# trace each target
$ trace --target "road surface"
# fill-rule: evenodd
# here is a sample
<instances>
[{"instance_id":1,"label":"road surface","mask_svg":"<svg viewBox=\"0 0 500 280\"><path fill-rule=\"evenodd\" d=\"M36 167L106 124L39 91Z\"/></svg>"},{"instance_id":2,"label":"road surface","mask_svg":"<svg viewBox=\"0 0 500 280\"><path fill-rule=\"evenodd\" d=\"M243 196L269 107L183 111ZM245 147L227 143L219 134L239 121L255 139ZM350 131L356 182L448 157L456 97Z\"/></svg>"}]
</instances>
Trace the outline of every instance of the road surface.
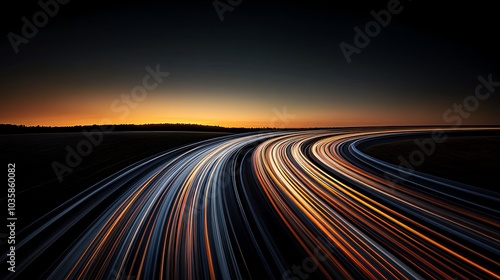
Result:
<instances>
[{"instance_id":1,"label":"road surface","mask_svg":"<svg viewBox=\"0 0 500 280\"><path fill-rule=\"evenodd\" d=\"M418 135L421 131L314 130L310 131L285 131L231 135L184 146L149 158L130 166L85 190L18 233L16 273L6 274L5 279L33 275L53 279L335 279L431 278L448 279L463 278L492 279L500 277L500 194L401 168L384 162L363 153L358 146L396 135Z\"/></svg>"}]
</instances>

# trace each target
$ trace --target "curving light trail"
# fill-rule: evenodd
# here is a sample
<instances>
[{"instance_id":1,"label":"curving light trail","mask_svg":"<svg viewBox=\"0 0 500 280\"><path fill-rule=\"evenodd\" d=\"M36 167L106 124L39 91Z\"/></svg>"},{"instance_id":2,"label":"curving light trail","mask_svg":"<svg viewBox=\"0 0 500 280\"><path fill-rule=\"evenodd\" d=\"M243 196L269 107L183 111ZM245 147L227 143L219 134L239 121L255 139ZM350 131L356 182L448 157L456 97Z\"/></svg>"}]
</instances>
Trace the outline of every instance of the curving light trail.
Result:
<instances>
[{"instance_id":1,"label":"curving light trail","mask_svg":"<svg viewBox=\"0 0 500 280\"><path fill-rule=\"evenodd\" d=\"M332 136L330 132L312 134L307 133L288 135L266 141L256 149L254 166L261 185L265 190L276 211L308 252L318 248L327 249L329 244L334 244L335 249L330 257L333 262L317 262L325 274L337 273L343 278L361 277L374 278L471 278L498 277L499 236L499 209L475 204L476 198L489 198L493 204L499 202L499 196L465 186L456 186L430 178L423 184L417 180L407 179L400 185L364 170L360 163L387 174L397 174L399 170L360 152L356 147L357 141L366 141L373 133L351 133ZM460 199L460 191L466 194Z\"/></svg>"},{"instance_id":2,"label":"curving light trail","mask_svg":"<svg viewBox=\"0 0 500 280\"><path fill-rule=\"evenodd\" d=\"M225 279L270 278L301 279L322 277L328 279L418 279L423 278L446 279L500 279L500 247L499 194L452 182L421 173L404 170L364 154L359 147L368 142L403 135L419 135L425 132L417 130L371 131L351 130L300 131L272 132L228 136L185 146L147 159L129 167L91 187L41 218L18 234L22 240L17 249L24 254L17 267L20 274L30 275L30 270L44 266L41 278L58 279L99 279L135 277L134 279ZM46 258L54 253L60 254L50 260Z\"/></svg>"}]
</instances>

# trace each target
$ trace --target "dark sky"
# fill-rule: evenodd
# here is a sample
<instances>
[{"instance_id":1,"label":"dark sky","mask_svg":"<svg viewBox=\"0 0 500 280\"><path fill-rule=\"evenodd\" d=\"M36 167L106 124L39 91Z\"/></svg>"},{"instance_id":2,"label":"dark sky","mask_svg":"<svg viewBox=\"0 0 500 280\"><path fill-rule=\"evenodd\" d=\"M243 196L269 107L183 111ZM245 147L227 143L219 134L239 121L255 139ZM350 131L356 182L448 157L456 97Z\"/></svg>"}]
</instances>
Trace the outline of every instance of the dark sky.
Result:
<instances>
[{"instance_id":1,"label":"dark sky","mask_svg":"<svg viewBox=\"0 0 500 280\"><path fill-rule=\"evenodd\" d=\"M373 18L369 11L387 9L389 1L371 1L367 3L351 1L303 1L299 3L244 0L220 20L212 1L189 2L153 1L128 1L99 3L73 0L60 8L27 44L20 44L16 55L7 35L11 32L20 35L23 24L21 18L25 16L32 22L33 15L41 9L37 1L20 1L2 9L2 32L4 36L0 46L1 72L0 95L0 123L35 125L68 125L102 123L145 123L184 122L230 126L284 126L289 127L355 125L454 124L460 120L468 124L500 124L500 89L478 103L466 116L452 111L443 119L443 114L469 96L474 96L478 75L500 82L498 10L487 1L476 1L467 5L459 3L437 4L430 1L400 1L401 13L391 15L391 20L348 64L339 46L343 42L354 45L355 27L363 29ZM142 83L146 66L170 73L156 88L148 91L145 98L131 105L120 98Z\"/></svg>"}]
</instances>

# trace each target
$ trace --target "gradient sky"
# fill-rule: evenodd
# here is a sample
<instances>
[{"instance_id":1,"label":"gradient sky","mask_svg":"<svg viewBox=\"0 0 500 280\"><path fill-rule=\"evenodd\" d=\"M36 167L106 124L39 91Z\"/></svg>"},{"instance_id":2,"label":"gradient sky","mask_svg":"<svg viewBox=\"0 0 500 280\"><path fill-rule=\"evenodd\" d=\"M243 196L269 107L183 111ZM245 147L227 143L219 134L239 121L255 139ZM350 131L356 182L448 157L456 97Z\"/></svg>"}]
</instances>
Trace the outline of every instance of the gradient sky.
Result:
<instances>
[{"instance_id":1,"label":"gradient sky","mask_svg":"<svg viewBox=\"0 0 500 280\"><path fill-rule=\"evenodd\" d=\"M492 74L494 80L500 81L498 30L495 9L477 0L473 6L437 5L429 1L401 1L404 10L390 21L360 54L352 56L352 64L347 63L339 47L341 41L352 44L355 26L362 27L371 19L370 10L386 9L388 1L375 1L347 4L328 1L294 4L287 2L260 2L245 0L231 12L226 12L224 22L220 21L211 1L200 1L189 4L174 4L156 1L91 3L74 0L61 7L58 14L15 54L7 37L8 32L20 33L23 15L29 18L40 9L36 1L25 1L2 11L4 38L0 46L0 123L53 126L109 123L194 123L227 126L266 127L312 127L378 125L448 124L441 117L448 108L474 93L478 76ZM154 68L159 63L161 70L171 73L155 90L148 92L146 99L123 115L110 107L113 102L142 83L148 65ZM468 124L500 124L500 88L464 121ZM283 118L285 108L290 118Z\"/></svg>"}]
</instances>

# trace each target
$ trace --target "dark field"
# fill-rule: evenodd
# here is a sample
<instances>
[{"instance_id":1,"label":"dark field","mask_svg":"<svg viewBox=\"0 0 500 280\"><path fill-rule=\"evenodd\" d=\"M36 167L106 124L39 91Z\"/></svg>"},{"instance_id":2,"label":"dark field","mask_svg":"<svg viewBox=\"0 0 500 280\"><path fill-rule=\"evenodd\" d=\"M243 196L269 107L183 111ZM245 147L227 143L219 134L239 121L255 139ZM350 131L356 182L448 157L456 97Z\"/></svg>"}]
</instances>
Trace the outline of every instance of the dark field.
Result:
<instances>
[{"instance_id":1,"label":"dark field","mask_svg":"<svg viewBox=\"0 0 500 280\"><path fill-rule=\"evenodd\" d=\"M51 165L54 160L66 166L66 145L75 150L79 142L88 139L81 133L16 134L0 136L0 149L2 153L2 164L7 179L7 163L16 163L16 196L18 224L21 229L35 218L54 208L83 190L129 165L145 158L178 146L221 136L228 135L228 133L198 132L112 132L104 134L102 143L94 147L88 156L82 157L81 164L74 168L72 172L63 177L63 183L59 181ZM7 191L1 194L2 202L6 200Z\"/></svg>"},{"instance_id":2,"label":"dark field","mask_svg":"<svg viewBox=\"0 0 500 280\"><path fill-rule=\"evenodd\" d=\"M420 166L414 166L416 171L426 173L448 179L498 192L498 184L500 177L500 136L458 136L456 137L449 137L444 143L436 144L435 152L429 156L425 157L425 161ZM400 155L407 159L411 152L419 148L414 142L414 140L405 140L401 141L391 142L366 147L363 151L369 155L396 165L400 164L399 158Z\"/></svg>"}]
</instances>

